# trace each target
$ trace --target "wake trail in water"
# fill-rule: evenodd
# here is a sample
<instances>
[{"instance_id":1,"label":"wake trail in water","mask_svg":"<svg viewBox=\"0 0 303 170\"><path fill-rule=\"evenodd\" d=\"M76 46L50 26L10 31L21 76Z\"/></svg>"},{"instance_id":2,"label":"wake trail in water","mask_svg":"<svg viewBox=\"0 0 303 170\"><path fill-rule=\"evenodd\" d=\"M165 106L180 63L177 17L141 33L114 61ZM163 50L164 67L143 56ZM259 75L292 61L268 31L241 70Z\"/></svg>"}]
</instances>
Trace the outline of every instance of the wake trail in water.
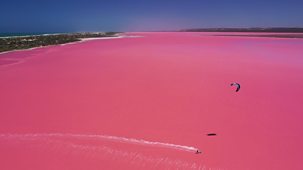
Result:
<instances>
[{"instance_id":1,"label":"wake trail in water","mask_svg":"<svg viewBox=\"0 0 303 170\"><path fill-rule=\"evenodd\" d=\"M34 140L32 139L47 138L66 138L87 139L91 139L105 141L105 140L110 141L123 143L139 145L144 145L148 146L159 147L178 150L189 152L193 152L200 151L199 149L195 147L182 145L167 143L160 142L154 141L150 141L142 139L129 138L116 136L102 135L83 134L57 133L41 133L37 134L0 134L0 139L13 139L11 138L18 139L22 139L24 140L29 139Z\"/></svg>"}]
</instances>

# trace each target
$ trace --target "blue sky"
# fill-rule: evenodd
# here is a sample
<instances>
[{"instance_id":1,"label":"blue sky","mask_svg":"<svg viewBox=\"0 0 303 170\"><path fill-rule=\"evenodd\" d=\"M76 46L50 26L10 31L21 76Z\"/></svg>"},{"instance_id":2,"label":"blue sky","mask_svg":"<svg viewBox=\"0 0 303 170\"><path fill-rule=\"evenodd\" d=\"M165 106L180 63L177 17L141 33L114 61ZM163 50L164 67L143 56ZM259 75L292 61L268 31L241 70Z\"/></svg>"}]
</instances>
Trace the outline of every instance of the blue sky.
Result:
<instances>
[{"instance_id":1,"label":"blue sky","mask_svg":"<svg viewBox=\"0 0 303 170\"><path fill-rule=\"evenodd\" d=\"M175 30L189 28L224 27L303 27L303 0L105 0L25 0L2 0L0 3L0 32L59 32L82 31L144 31Z\"/></svg>"}]
</instances>

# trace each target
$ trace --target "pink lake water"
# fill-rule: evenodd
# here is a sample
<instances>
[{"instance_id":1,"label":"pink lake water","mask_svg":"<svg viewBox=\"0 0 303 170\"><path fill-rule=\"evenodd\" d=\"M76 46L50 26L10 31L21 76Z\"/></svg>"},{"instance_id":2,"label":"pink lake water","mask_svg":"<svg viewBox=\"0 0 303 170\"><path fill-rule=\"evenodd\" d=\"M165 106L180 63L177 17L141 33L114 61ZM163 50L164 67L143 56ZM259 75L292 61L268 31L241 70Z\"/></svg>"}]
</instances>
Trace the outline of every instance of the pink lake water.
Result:
<instances>
[{"instance_id":1,"label":"pink lake water","mask_svg":"<svg viewBox=\"0 0 303 170\"><path fill-rule=\"evenodd\" d=\"M249 169L268 170L303 169L303 54L303 39L252 37L211 36L214 33L125 33L125 35L134 35L138 37L127 37L116 39L106 39L94 40L60 46L52 46L30 50L10 52L0 55L0 169L11 170L80 170L121 169L125 170L144 169L217 169L244 170ZM236 93L234 88L229 85L233 82L241 83L241 90ZM196 149L202 150L202 154L195 154ZM216 133L218 136L207 136L208 133Z\"/></svg>"}]
</instances>

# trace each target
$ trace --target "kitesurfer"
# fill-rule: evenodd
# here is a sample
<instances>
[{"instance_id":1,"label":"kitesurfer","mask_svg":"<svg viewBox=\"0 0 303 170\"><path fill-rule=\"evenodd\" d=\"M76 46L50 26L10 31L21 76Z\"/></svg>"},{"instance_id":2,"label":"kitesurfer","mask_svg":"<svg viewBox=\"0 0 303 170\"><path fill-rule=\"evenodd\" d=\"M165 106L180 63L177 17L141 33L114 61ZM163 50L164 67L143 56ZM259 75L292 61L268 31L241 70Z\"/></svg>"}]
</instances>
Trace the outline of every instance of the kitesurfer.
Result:
<instances>
[{"instance_id":1,"label":"kitesurfer","mask_svg":"<svg viewBox=\"0 0 303 170\"><path fill-rule=\"evenodd\" d=\"M232 85L230 86L236 86L237 88L236 87L236 91L237 93L240 89L240 84L235 82L234 82L230 84Z\"/></svg>"},{"instance_id":2,"label":"kitesurfer","mask_svg":"<svg viewBox=\"0 0 303 170\"><path fill-rule=\"evenodd\" d=\"M196 150L195 154L201 154L202 152L198 150Z\"/></svg>"}]
</instances>

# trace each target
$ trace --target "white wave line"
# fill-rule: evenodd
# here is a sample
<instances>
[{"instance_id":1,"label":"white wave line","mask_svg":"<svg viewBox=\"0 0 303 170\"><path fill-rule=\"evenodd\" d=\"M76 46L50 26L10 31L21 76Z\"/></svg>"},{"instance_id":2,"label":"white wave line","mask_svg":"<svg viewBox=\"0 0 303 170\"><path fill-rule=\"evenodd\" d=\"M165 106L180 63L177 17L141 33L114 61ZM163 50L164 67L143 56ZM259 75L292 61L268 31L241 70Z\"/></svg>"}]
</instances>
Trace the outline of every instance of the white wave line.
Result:
<instances>
[{"instance_id":1,"label":"white wave line","mask_svg":"<svg viewBox=\"0 0 303 170\"><path fill-rule=\"evenodd\" d=\"M67 134L61 133L40 133L38 134L0 134L0 138L32 138L51 137L64 137L75 138L86 139L91 138L89 139L104 140L108 140L116 142L121 142L131 144L144 145L160 147L165 148L175 149L189 152L193 152L200 151L199 149L195 147L182 145L167 143L152 141L146 141L148 140L130 138L114 136L102 135L82 134L75 134L65 133Z\"/></svg>"}]
</instances>

